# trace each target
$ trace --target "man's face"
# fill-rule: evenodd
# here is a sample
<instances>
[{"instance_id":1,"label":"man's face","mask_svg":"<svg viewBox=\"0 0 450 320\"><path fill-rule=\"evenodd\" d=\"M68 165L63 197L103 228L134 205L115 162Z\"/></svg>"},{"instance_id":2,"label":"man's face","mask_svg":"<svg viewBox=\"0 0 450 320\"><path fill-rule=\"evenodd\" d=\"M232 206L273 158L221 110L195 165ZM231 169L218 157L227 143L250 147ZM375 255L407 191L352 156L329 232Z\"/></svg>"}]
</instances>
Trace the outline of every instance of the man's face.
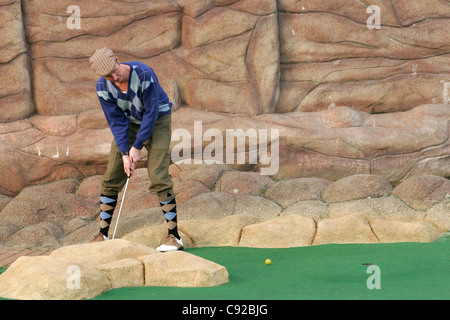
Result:
<instances>
[{"instance_id":1,"label":"man's face","mask_svg":"<svg viewBox=\"0 0 450 320\"><path fill-rule=\"evenodd\" d=\"M118 60L116 60L116 64L114 68L110 74L103 76L105 79L110 81L118 83L122 83L124 79L124 71L123 67L119 64Z\"/></svg>"}]
</instances>

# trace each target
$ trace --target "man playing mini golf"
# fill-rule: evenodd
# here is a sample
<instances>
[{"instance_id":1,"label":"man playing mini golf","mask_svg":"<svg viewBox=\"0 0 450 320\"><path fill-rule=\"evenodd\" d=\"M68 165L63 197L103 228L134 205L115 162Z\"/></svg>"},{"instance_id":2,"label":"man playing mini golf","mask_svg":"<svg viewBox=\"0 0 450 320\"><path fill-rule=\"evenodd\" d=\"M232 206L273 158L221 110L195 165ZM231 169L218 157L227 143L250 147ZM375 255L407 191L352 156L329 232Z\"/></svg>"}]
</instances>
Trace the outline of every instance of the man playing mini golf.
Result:
<instances>
[{"instance_id":1,"label":"man playing mini golf","mask_svg":"<svg viewBox=\"0 0 450 320\"><path fill-rule=\"evenodd\" d=\"M163 243L156 249L160 251L183 250L183 244L177 229L177 217L175 195L172 189L173 184L168 172L170 157L169 147L171 138L171 112L172 104L161 86L152 68L140 62L134 61L121 64L111 49L103 48L95 52L89 60L92 68L100 77L96 85L97 94L108 124L114 137L111 147L107 168L102 180L100 204L100 231L93 241L102 241L108 239L108 233L113 213L117 203L118 195L125 184L128 176L132 176L137 162L140 158L140 151L144 146L148 152L148 173L151 183L149 191L157 194L163 213L168 225L168 235Z\"/></svg>"}]
</instances>

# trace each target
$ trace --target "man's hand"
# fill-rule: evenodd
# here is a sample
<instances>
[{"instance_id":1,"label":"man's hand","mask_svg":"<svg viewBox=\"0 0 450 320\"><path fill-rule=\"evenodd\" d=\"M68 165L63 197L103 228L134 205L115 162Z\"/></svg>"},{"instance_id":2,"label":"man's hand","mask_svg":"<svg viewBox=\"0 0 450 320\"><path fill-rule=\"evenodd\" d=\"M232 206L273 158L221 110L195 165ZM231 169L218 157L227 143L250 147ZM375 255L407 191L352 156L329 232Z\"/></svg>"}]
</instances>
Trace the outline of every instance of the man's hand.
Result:
<instances>
[{"instance_id":1,"label":"man's hand","mask_svg":"<svg viewBox=\"0 0 450 320\"><path fill-rule=\"evenodd\" d=\"M126 155L122 156L122 157L124 168L124 170L128 177L132 176L134 172L135 164L131 161L130 156Z\"/></svg>"},{"instance_id":2,"label":"man's hand","mask_svg":"<svg viewBox=\"0 0 450 320\"><path fill-rule=\"evenodd\" d=\"M133 147L132 147L130 151L130 160L133 165L133 168L136 165L137 161L141 160L140 159L140 150Z\"/></svg>"}]
</instances>

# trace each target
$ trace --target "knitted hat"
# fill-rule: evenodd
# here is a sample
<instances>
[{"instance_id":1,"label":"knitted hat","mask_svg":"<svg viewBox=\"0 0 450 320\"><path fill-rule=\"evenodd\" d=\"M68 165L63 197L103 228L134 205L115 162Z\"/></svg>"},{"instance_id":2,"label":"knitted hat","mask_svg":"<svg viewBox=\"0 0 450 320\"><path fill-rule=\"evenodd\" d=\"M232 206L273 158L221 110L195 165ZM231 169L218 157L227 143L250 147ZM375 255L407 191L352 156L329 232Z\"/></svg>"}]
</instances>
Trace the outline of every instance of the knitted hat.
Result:
<instances>
[{"instance_id":1,"label":"knitted hat","mask_svg":"<svg viewBox=\"0 0 450 320\"><path fill-rule=\"evenodd\" d=\"M91 63L91 67L98 75L103 76L110 74L113 71L116 64L116 56L110 48L105 47L105 48L94 51L96 52L90 57L89 62Z\"/></svg>"}]
</instances>

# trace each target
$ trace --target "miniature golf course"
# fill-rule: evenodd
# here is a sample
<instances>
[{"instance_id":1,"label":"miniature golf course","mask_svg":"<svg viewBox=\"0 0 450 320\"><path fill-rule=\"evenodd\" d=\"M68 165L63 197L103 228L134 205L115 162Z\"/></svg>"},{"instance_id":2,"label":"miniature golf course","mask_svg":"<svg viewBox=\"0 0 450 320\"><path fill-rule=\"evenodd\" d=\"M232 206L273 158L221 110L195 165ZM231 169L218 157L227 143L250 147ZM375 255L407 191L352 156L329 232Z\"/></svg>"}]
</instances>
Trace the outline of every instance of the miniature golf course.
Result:
<instances>
[{"instance_id":1,"label":"miniature golf course","mask_svg":"<svg viewBox=\"0 0 450 320\"><path fill-rule=\"evenodd\" d=\"M331 244L316 246L289 248L269 249L238 247L207 247L186 249L188 252L223 265L228 269L230 281L222 286L202 288L154 287L119 288L108 291L94 298L94 300L317 300L370 300L374 299L387 300L448 300L450 296L450 236L446 235L433 242L425 243L355 244ZM379 288L368 289L368 282L377 284ZM269 265L264 264L267 257L273 262ZM372 269L378 266L378 274ZM6 270L0 268L0 273Z\"/></svg>"},{"instance_id":2,"label":"miniature golf course","mask_svg":"<svg viewBox=\"0 0 450 320\"><path fill-rule=\"evenodd\" d=\"M217 287L197 288L152 287L122 288L108 291L95 298L105 300L113 299L156 300L245 300L354 299L362 300L377 299L430 299L445 300L450 299L450 236L445 236L433 242L427 243L356 244L332 244L315 246L279 249L264 249L237 247L211 247L186 249L191 253L225 266L229 272L230 282ZM375 265L379 267L378 284L380 288L369 289L367 285L368 279L376 273L370 269ZM269 266L264 263L267 257L273 261Z\"/></svg>"}]
</instances>

